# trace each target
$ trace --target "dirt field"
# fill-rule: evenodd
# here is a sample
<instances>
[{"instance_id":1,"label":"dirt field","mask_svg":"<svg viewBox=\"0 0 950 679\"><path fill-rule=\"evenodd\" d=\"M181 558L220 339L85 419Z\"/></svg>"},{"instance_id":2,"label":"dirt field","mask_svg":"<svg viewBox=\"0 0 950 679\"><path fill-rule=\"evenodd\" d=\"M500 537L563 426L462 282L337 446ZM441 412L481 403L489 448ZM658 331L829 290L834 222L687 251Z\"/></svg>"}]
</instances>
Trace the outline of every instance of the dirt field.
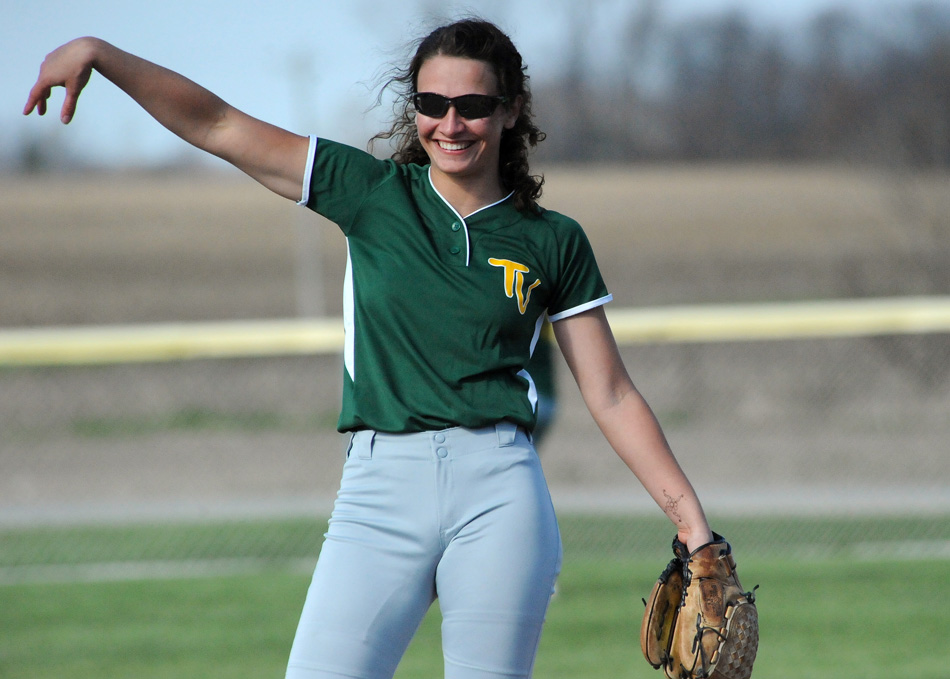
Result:
<instances>
[{"instance_id":1,"label":"dirt field","mask_svg":"<svg viewBox=\"0 0 950 679\"><path fill-rule=\"evenodd\" d=\"M0 520L124 514L323 511L337 486L343 440L332 428L339 397L340 360L333 356L0 371ZM544 205L576 217L587 229L618 308L682 303L743 302L950 293L950 198L947 177L806 167L548 168ZM745 508L945 508L950 505L950 423L950 340L946 336L623 348L629 369L661 418L675 450L714 512ZM0 179L0 327L290 317L303 310L339 315L345 242L333 226L235 176L134 175ZM546 471L560 504L643 507L643 493L603 443L562 365L560 417L542 452Z\"/></svg>"}]
</instances>

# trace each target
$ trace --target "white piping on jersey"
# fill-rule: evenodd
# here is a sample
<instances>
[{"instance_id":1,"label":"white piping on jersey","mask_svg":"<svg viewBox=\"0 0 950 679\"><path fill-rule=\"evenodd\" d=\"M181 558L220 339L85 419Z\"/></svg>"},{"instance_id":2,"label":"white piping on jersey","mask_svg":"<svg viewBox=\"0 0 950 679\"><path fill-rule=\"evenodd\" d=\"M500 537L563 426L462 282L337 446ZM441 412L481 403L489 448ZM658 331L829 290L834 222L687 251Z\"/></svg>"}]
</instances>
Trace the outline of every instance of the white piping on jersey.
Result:
<instances>
[{"instance_id":1,"label":"white piping on jersey","mask_svg":"<svg viewBox=\"0 0 950 679\"><path fill-rule=\"evenodd\" d=\"M344 280L343 301L344 349L344 366L351 380L355 383L355 308L353 282L352 263L348 238L346 239L347 255Z\"/></svg>"},{"instance_id":2,"label":"white piping on jersey","mask_svg":"<svg viewBox=\"0 0 950 679\"><path fill-rule=\"evenodd\" d=\"M526 369L522 369L517 375L524 378L528 381L528 391L527 396L533 412L537 413L537 407L539 399L538 389L533 379ZM538 318L533 336L530 345L529 357L533 355L540 337L545 317L544 312Z\"/></svg>"},{"instance_id":3,"label":"white piping on jersey","mask_svg":"<svg viewBox=\"0 0 950 679\"><path fill-rule=\"evenodd\" d=\"M529 356L533 356L535 350L540 337L541 331L543 326L545 315L546 314L542 313L537 320L535 329L530 345Z\"/></svg>"},{"instance_id":4,"label":"white piping on jersey","mask_svg":"<svg viewBox=\"0 0 950 679\"><path fill-rule=\"evenodd\" d=\"M535 382L526 369L522 369L517 375L524 378L528 381L528 392L527 396L533 412L537 413L538 395L538 391Z\"/></svg>"},{"instance_id":5,"label":"white piping on jersey","mask_svg":"<svg viewBox=\"0 0 950 679\"><path fill-rule=\"evenodd\" d=\"M482 207L463 218L457 210L442 195L435 186L432 180L431 169L431 164L428 171L428 177L430 185L433 190L451 211L455 214L462 226L464 232L466 243L466 258L465 263L466 267L470 265L470 259L471 247L466 218L506 201L514 193L513 191L503 198L491 204Z\"/></svg>"},{"instance_id":6,"label":"white piping on jersey","mask_svg":"<svg viewBox=\"0 0 950 679\"><path fill-rule=\"evenodd\" d=\"M309 201L313 166L315 159L315 154L318 138L314 135L309 135L309 145L307 162L304 171L301 195L301 200L297 201L297 205L306 206Z\"/></svg>"},{"instance_id":7,"label":"white piping on jersey","mask_svg":"<svg viewBox=\"0 0 950 679\"><path fill-rule=\"evenodd\" d=\"M613 300L612 293L600 298L566 310L550 316L549 319L553 322L558 321L594 308L607 304Z\"/></svg>"}]
</instances>

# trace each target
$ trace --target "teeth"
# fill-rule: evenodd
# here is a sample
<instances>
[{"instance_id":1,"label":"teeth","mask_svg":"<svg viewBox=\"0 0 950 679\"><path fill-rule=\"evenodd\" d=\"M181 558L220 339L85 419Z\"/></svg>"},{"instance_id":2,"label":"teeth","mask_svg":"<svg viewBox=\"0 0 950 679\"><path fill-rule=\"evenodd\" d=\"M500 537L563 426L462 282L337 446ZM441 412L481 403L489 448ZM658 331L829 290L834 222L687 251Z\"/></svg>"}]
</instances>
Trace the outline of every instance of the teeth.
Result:
<instances>
[{"instance_id":1,"label":"teeth","mask_svg":"<svg viewBox=\"0 0 950 679\"><path fill-rule=\"evenodd\" d=\"M439 141L439 146L445 150L452 151L456 151L463 150L470 146L471 142L463 143L454 143Z\"/></svg>"}]
</instances>

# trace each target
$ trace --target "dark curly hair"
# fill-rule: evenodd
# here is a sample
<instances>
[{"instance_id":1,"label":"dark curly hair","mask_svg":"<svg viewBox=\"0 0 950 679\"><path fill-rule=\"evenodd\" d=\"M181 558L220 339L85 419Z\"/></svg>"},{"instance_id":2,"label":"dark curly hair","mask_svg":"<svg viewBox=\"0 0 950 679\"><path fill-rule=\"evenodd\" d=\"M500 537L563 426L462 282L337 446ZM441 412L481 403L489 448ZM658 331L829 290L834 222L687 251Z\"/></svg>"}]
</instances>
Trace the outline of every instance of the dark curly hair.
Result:
<instances>
[{"instance_id":1,"label":"dark curly hair","mask_svg":"<svg viewBox=\"0 0 950 679\"><path fill-rule=\"evenodd\" d=\"M401 164L429 164L429 159L419 140L410 96L416 91L418 75L423 64L430 58L438 55L467 58L486 62L493 68L502 95L511 101L520 96L522 101L521 112L513 128L504 130L501 139L499 169L502 186L513 193L515 207L523 211L538 212L537 200L542 192L543 176L530 174L528 154L546 135L532 122L531 97L527 73L520 54L508 36L492 23L476 18L466 18L438 28L417 42L414 55L405 69L393 69L381 90L391 89L396 92L395 115L391 128L374 136L371 143L377 140L393 140L396 149L391 158Z\"/></svg>"}]
</instances>

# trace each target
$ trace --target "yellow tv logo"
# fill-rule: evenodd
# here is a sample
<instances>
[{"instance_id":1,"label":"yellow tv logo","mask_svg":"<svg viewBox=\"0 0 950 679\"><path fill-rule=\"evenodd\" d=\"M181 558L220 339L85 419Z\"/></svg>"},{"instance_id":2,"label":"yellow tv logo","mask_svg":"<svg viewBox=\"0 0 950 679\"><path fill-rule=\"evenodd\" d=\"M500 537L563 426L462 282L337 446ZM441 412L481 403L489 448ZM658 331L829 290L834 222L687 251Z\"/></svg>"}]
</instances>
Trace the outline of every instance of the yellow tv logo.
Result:
<instances>
[{"instance_id":1,"label":"yellow tv logo","mask_svg":"<svg viewBox=\"0 0 950 679\"><path fill-rule=\"evenodd\" d=\"M510 260L503 259L489 258L488 263L495 267L504 268L504 291L508 298L517 297L519 311L523 315L526 311L532 290L540 284L540 280L536 280L524 289L524 275L530 271L527 266Z\"/></svg>"}]
</instances>

